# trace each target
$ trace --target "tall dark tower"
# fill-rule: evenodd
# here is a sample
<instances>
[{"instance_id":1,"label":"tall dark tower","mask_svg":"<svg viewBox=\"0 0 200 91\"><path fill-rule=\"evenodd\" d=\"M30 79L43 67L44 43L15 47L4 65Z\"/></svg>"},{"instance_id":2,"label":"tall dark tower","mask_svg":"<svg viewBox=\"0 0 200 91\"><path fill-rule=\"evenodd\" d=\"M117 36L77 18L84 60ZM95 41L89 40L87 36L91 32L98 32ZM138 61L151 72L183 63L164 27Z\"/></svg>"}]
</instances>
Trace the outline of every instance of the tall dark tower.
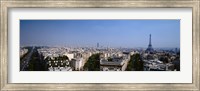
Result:
<instances>
[{"instance_id":1,"label":"tall dark tower","mask_svg":"<svg viewBox=\"0 0 200 91\"><path fill-rule=\"evenodd\" d=\"M99 43L97 43L97 48L99 48Z\"/></svg>"},{"instance_id":2,"label":"tall dark tower","mask_svg":"<svg viewBox=\"0 0 200 91\"><path fill-rule=\"evenodd\" d=\"M151 39L151 35L150 33L149 43L148 47L151 48L152 48Z\"/></svg>"},{"instance_id":3,"label":"tall dark tower","mask_svg":"<svg viewBox=\"0 0 200 91\"><path fill-rule=\"evenodd\" d=\"M148 47L145 52L148 53L153 53L154 51L154 50L151 43L151 33L149 39L149 43Z\"/></svg>"}]
</instances>

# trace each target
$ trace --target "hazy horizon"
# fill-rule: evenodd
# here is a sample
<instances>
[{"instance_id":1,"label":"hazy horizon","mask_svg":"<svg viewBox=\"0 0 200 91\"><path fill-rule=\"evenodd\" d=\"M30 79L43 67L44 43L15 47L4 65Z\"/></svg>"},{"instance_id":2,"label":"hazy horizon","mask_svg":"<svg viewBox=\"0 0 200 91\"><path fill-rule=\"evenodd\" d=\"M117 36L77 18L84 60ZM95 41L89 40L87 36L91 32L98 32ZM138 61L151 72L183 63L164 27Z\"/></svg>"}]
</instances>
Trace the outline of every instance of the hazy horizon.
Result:
<instances>
[{"instance_id":1,"label":"hazy horizon","mask_svg":"<svg viewBox=\"0 0 200 91\"><path fill-rule=\"evenodd\" d=\"M112 47L133 48L138 47L145 48L148 46L149 42L149 34L153 35L152 36L152 44L153 48L180 48L180 20L20 20L20 46L63 46L86 47L96 47L98 42L100 46L107 47Z\"/></svg>"}]
</instances>

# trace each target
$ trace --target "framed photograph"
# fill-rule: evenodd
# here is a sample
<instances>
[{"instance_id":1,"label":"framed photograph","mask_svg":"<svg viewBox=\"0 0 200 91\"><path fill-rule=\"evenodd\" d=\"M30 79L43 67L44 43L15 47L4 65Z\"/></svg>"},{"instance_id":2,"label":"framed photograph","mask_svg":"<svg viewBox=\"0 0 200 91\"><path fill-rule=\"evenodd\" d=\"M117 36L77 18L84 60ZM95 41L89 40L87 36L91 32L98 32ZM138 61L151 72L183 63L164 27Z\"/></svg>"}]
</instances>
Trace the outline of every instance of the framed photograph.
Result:
<instances>
[{"instance_id":1,"label":"framed photograph","mask_svg":"<svg viewBox=\"0 0 200 91\"><path fill-rule=\"evenodd\" d=\"M161 0L155 1L149 0L129 1L100 1L89 1L59 0L55 1L49 0L1 0L1 19L0 30L1 30L0 65L1 91L16 90L93 90L179 90L191 90L200 91L199 76L200 78L199 53L199 40L200 2L199 0L187 0L183 1L175 0L169 1Z\"/></svg>"}]
</instances>

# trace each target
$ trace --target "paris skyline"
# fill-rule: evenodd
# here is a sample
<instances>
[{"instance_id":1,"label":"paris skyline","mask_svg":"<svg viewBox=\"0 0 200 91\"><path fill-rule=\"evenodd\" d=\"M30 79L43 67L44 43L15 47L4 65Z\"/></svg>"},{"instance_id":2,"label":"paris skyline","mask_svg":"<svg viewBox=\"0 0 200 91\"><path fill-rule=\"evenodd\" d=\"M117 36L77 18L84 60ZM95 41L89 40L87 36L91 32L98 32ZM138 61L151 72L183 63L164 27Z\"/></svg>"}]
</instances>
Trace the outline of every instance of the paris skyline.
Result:
<instances>
[{"instance_id":1,"label":"paris skyline","mask_svg":"<svg viewBox=\"0 0 200 91\"><path fill-rule=\"evenodd\" d=\"M180 48L180 20L20 20L20 45L23 46L39 45L44 46L84 46L82 47L91 46L89 47L96 46L98 42L100 46L109 47L126 47L130 48L137 47L144 47L144 48L148 47L149 41L149 36L151 33L152 41L152 46L155 48L160 48L173 47Z\"/></svg>"}]
</instances>

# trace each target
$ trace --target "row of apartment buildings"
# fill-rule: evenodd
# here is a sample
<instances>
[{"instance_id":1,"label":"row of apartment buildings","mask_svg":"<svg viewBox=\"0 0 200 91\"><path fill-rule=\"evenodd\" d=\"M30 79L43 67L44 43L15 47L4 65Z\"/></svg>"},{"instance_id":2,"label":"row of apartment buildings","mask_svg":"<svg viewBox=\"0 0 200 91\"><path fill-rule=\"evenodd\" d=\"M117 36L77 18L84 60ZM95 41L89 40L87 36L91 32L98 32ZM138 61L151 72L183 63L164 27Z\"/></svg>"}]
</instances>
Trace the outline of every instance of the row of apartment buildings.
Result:
<instances>
[{"instance_id":1,"label":"row of apartment buildings","mask_svg":"<svg viewBox=\"0 0 200 91\"><path fill-rule=\"evenodd\" d=\"M67 68L69 72L70 71L74 70L77 71L83 70L83 67L84 65L87 61L89 57L93 54L99 53L101 54L100 56L101 60L99 60L100 62L101 71L121 71L125 70L126 66L127 66L128 62L130 59L130 55L134 53L134 52L125 53L119 50L115 49L103 49L85 48L66 48L54 47L50 48L42 48L38 49L39 54L43 56L45 60L48 57L54 60L53 62L51 61L47 62L47 63L49 67L49 71L66 71ZM68 58L68 59L60 61L54 59L57 57L59 57L60 56L67 56ZM114 60L110 61L106 60L109 58L111 58ZM70 66L71 68L71 69L69 68ZM64 67L63 65L64 63Z\"/></svg>"}]
</instances>

